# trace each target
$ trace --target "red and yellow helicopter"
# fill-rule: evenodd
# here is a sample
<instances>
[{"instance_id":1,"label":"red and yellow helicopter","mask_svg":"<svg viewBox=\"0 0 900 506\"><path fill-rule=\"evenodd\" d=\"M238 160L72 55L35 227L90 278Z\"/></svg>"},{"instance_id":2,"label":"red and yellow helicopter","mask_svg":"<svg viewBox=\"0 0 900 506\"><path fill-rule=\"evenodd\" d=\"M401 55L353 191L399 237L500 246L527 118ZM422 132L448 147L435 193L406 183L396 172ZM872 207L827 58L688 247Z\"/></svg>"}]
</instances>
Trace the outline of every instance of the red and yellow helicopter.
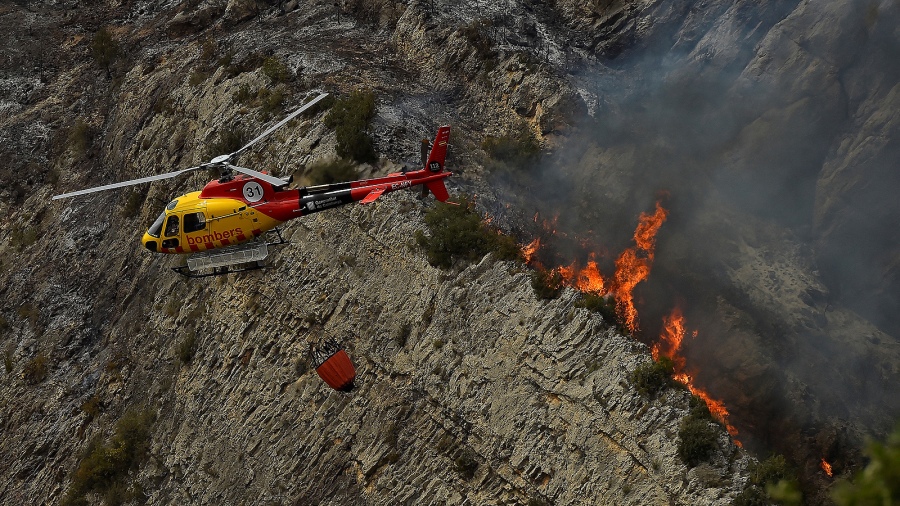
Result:
<instances>
[{"instance_id":1,"label":"red and yellow helicopter","mask_svg":"<svg viewBox=\"0 0 900 506\"><path fill-rule=\"evenodd\" d=\"M56 195L54 200L170 178L198 169L218 169L222 176L207 183L202 190L174 198L142 237L142 244L154 253L191 254L185 266L173 268L187 277L199 277L234 272L233 266L255 264L238 270L259 268L268 254L268 246L285 242L269 242L261 239L265 233L292 219L355 202L370 204L383 194L416 186L423 186L423 194L429 191L441 202L450 198L443 180L452 174L444 169L450 131L450 126L440 126L423 168L417 170L400 172L377 178L288 189L291 178L282 178L231 164L236 157L298 115L310 108L329 94L322 93L233 153L217 156L207 163L167 173Z\"/></svg>"}]
</instances>

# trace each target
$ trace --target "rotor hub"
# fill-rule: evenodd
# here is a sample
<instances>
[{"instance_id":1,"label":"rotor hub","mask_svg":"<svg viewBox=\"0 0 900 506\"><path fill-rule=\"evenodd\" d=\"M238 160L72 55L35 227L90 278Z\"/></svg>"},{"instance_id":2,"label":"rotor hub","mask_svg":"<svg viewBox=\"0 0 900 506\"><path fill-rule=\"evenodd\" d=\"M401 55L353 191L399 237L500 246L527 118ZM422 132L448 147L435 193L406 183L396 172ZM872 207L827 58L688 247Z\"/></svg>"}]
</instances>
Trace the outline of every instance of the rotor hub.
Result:
<instances>
[{"instance_id":1,"label":"rotor hub","mask_svg":"<svg viewBox=\"0 0 900 506\"><path fill-rule=\"evenodd\" d=\"M209 162L210 164L223 165L227 163L230 159L231 155L229 154L227 155L220 155L214 158Z\"/></svg>"}]
</instances>

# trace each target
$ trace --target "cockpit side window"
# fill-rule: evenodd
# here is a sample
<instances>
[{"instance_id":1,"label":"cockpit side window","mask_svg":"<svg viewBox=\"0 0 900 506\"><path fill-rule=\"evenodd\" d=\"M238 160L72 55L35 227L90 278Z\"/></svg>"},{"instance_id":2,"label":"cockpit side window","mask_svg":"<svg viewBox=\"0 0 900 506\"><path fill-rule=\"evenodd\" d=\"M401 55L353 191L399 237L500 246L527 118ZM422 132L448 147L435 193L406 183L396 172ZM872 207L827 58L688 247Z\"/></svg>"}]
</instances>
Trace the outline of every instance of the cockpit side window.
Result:
<instances>
[{"instance_id":1,"label":"cockpit side window","mask_svg":"<svg viewBox=\"0 0 900 506\"><path fill-rule=\"evenodd\" d=\"M189 233L199 231L205 229L206 219L203 212L197 212L195 213L189 213L184 215L184 232Z\"/></svg>"},{"instance_id":2,"label":"cockpit side window","mask_svg":"<svg viewBox=\"0 0 900 506\"><path fill-rule=\"evenodd\" d=\"M164 211L154 222L148 230L148 234L155 238L159 238L166 215Z\"/></svg>"},{"instance_id":3,"label":"cockpit side window","mask_svg":"<svg viewBox=\"0 0 900 506\"><path fill-rule=\"evenodd\" d=\"M166 221L165 234L166 237L177 236L179 233L179 217L176 215L170 215Z\"/></svg>"}]
</instances>

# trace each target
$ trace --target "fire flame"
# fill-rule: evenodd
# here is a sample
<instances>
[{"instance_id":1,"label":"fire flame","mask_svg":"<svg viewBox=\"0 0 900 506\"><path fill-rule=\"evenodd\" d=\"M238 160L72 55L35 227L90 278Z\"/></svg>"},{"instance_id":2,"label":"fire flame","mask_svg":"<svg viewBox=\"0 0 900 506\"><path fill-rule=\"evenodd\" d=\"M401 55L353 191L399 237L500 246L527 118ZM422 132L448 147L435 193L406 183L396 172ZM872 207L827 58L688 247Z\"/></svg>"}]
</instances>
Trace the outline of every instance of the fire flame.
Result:
<instances>
[{"instance_id":1,"label":"fire flame","mask_svg":"<svg viewBox=\"0 0 900 506\"><path fill-rule=\"evenodd\" d=\"M633 291L637 284L647 279L654 258L656 235L668 215L668 211L657 200L654 214L642 213L633 237L636 246L625 250L615 262L616 268L613 289L616 299L616 311L621 323L633 333L637 333L638 327L637 312L633 297Z\"/></svg>"},{"instance_id":2,"label":"fire flame","mask_svg":"<svg viewBox=\"0 0 900 506\"><path fill-rule=\"evenodd\" d=\"M822 457L820 465L821 467L828 477L833 477L833 472L831 464L830 464L826 461L824 457Z\"/></svg>"},{"instance_id":3,"label":"fire flame","mask_svg":"<svg viewBox=\"0 0 900 506\"><path fill-rule=\"evenodd\" d=\"M685 323L682 311L677 305L669 315L663 318L664 325L659 342L653 345L651 352L654 360L658 360L660 355L668 357L673 361L675 371L674 378L689 388L692 394L703 400L712 415L725 425L726 429L737 445L741 446L740 442L734 439L738 434L738 430L728 422L729 412L722 401L712 398L707 392L693 384L693 378L685 370L686 359L679 354L685 335ZM692 334L696 338L696 331Z\"/></svg>"},{"instance_id":4,"label":"fire flame","mask_svg":"<svg viewBox=\"0 0 900 506\"><path fill-rule=\"evenodd\" d=\"M586 293L602 296L614 294L617 302L616 312L620 322L634 334L638 329L638 317L633 298L633 291L637 284L648 278L654 255L656 235L667 217L668 211L657 201L654 214L642 213L633 236L635 246L624 251L615 262L616 269L610 284L601 274L595 253L591 253L587 262L583 266L576 262L563 266L559 266L554 269L560 276L564 284ZM542 267L535 256L541 245L541 239L537 238L521 248L527 264L540 268ZM551 220L543 220L542 225L544 231L550 235L558 235L556 230L558 215ZM539 223L539 215L535 213L534 222Z\"/></svg>"},{"instance_id":5,"label":"fire flame","mask_svg":"<svg viewBox=\"0 0 900 506\"><path fill-rule=\"evenodd\" d=\"M526 264L531 264L535 254L540 247L540 238L536 238L530 243L522 248L522 255L525 260Z\"/></svg>"},{"instance_id":6,"label":"fire flame","mask_svg":"<svg viewBox=\"0 0 900 506\"><path fill-rule=\"evenodd\" d=\"M614 295L616 300L616 312L619 322L634 334L638 332L638 313L635 305L633 291L638 284L648 278L654 258L657 234L668 216L668 212L658 200L653 214L642 213L633 236L634 246L623 251L615 261L615 272L611 280L604 279L593 252L583 267L577 261L552 269L559 274L564 284L584 292L602 296ZM739 431L728 422L729 412L722 401L713 398L704 390L694 385L692 376L686 372L686 358L680 354L686 331L684 316L680 308L676 307L663 321L664 326L659 340L650 350L655 361L665 355L673 361L675 370L674 378L685 385L695 395L704 401L713 416L723 423L737 446L743 446L735 438ZM544 268L535 256L543 244L538 237L522 248L522 254L528 264L534 267ZM559 237L556 231L558 215L551 221L543 220L542 226L546 234ZM539 224L539 216L535 213L534 222ZM691 334L696 338L697 330ZM823 460L823 470L827 463Z\"/></svg>"},{"instance_id":7,"label":"fire flame","mask_svg":"<svg viewBox=\"0 0 900 506\"><path fill-rule=\"evenodd\" d=\"M567 286L571 286L582 292L601 296L606 294L605 288L606 283L599 269L595 254L591 253L589 259L583 268L576 261L567 266L560 266L555 269L559 274L563 281Z\"/></svg>"}]
</instances>

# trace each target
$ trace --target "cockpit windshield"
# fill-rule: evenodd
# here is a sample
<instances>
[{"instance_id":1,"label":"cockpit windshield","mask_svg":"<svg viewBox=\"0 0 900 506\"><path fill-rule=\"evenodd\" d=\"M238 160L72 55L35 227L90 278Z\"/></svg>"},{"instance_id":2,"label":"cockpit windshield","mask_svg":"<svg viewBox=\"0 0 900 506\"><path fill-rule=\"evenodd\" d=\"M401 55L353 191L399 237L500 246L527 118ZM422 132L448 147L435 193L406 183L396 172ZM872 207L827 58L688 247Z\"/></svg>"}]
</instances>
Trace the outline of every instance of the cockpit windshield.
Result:
<instances>
[{"instance_id":1,"label":"cockpit windshield","mask_svg":"<svg viewBox=\"0 0 900 506\"><path fill-rule=\"evenodd\" d=\"M153 237L158 238L160 237L161 230L166 216L166 214L164 211L155 221L148 230L148 234Z\"/></svg>"}]
</instances>

